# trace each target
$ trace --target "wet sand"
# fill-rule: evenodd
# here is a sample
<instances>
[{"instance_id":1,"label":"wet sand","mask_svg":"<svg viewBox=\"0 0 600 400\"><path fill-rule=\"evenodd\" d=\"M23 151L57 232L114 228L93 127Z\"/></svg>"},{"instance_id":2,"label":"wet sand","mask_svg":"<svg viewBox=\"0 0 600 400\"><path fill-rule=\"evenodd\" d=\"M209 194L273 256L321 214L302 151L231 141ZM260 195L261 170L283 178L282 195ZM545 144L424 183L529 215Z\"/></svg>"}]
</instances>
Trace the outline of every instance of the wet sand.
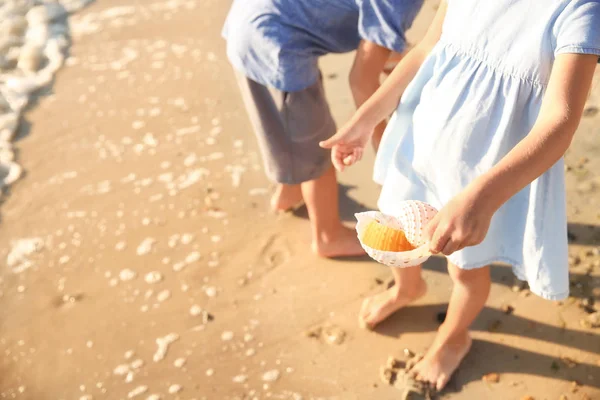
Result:
<instances>
[{"instance_id":1,"label":"wet sand","mask_svg":"<svg viewBox=\"0 0 600 400\"><path fill-rule=\"evenodd\" d=\"M356 316L363 298L384 288L390 278L389 269L367 259L340 261L318 259L309 252L310 235L305 214L274 215L267 210L270 188L218 33L230 3L214 1L135 0L124 6L117 0L100 0L72 18L74 39L69 66L60 71L50 93L40 97L24 117L16 145L25 176L12 187L0 209L0 259L7 261L0 277L0 398L36 399L354 399L398 399L400 391L382 382L378 373L390 355L403 359L404 348L423 353L432 339L451 290L443 259L432 259L424 268L430 292L413 306L399 312L373 332L359 329ZM475 324L473 348L442 399L560 399L600 398L600 328L589 327L589 316L600 301L600 174L600 114L600 85L596 84L576 140L567 156L572 265L572 298L560 304L543 300L516 286L509 267L494 266L491 299ZM340 175L344 217L351 223L353 212L375 206L378 188L370 179L372 158ZM325 57L322 64L332 110L340 125L354 110L346 81L351 55ZM419 37L432 10L430 2L411 37ZM481 380L488 373L499 373L498 383ZM503 312L508 304L515 309L510 315Z\"/></svg>"}]
</instances>

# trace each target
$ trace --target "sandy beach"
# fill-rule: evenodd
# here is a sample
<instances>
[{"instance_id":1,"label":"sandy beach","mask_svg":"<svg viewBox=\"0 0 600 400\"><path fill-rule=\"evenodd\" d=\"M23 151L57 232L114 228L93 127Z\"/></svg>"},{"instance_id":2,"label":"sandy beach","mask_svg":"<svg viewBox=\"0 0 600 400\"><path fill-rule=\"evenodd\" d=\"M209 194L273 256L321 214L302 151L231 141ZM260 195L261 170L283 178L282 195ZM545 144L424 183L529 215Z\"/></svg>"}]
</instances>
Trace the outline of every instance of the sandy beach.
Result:
<instances>
[{"instance_id":1,"label":"sandy beach","mask_svg":"<svg viewBox=\"0 0 600 400\"><path fill-rule=\"evenodd\" d=\"M388 268L366 258L347 261L319 259L310 252L310 233L305 211L278 215L269 211L270 184L265 177L257 147L219 33L231 2L211 0L98 0L70 18L72 41L68 57L50 88L40 93L23 115L14 145L24 176L5 191L0 208L0 346L0 398L42 400L141 399L252 400L256 399L323 400L399 400L401 391L381 380L380 371L390 356L405 360L407 352L423 353L433 338L452 288L442 257L432 259L424 266L429 294L369 332L358 327L357 314L364 297L382 290L392 279ZM509 266L493 266L491 299L473 327L474 346L440 399L545 400L600 399L600 88L600 68L576 140L566 156L571 264L571 298L562 302L546 301L532 294L514 278ZM340 176L344 218L352 225L354 212L375 208L379 189L371 179L373 153ZM355 110L346 81L353 54L326 56L322 63L328 97L339 125ZM437 2L428 0L409 37L413 43L423 34Z\"/></svg>"}]
</instances>

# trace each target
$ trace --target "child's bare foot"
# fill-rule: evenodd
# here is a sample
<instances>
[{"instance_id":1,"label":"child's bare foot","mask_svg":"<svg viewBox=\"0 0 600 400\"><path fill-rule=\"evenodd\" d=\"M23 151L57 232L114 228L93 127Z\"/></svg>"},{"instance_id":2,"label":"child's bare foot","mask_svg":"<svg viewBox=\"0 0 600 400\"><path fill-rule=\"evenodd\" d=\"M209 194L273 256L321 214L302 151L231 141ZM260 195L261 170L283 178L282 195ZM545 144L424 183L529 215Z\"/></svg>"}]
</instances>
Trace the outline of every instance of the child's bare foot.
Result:
<instances>
[{"instance_id":1,"label":"child's bare foot","mask_svg":"<svg viewBox=\"0 0 600 400\"><path fill-rule=\"evenodd\" d=\"M271 206L272 210L276 212L281 211L285 212L297 207L303 202L303 198L300 185L296 185L278 184L276 188L274 193L271 198Z\"/></svg>"},{"instance_id":2,"label":"child's bare foot","mask_svg":"<svg viewBox=\"0 0 600 400\"><path fill-rule=\"evenodd\" d=\"M383 292L365 299L363 303L359 316L359 323L361 327L368 329L373 329L379 323L403 307L423 296L427 290L426 282L421 278L418 284L414 285L400 287L396 284L390 288Z\"/></svg>"},{"instance_id":3,"label":"child's bare foot","mask_svg":"<svg viewBox=\"0 0 600 400\"><path fill-rule=\"evenodd\" d=\"M418 380L429 383L439 391L444 388L455 371L470 349L472 341L468 332L458 333L446 332L442 324L433 344L422 360L415 365L411 372Z\"/></svg>"},{"instance_id":4,"label":"child's bare foot","mask_svg":"<svg viewBox=\"0 0 600 400\"><path fill-rule=\"evenodd\" d=\"M319 256L328 258L343 257L360 256L365 254L365 250L361 246L357 236L356 230L342 226L333 233L335 234L322 234L319 238L315 239L313 237L312 249Z\"/></svg>"}]
</instances>

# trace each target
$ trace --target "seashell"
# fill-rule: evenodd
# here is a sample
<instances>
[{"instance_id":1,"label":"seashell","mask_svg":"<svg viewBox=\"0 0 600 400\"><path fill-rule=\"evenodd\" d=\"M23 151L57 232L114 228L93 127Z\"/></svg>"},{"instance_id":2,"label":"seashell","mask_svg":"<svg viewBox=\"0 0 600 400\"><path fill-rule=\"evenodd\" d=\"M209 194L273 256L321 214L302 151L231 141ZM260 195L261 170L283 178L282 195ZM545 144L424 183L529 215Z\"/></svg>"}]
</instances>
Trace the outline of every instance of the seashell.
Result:
<instances>
[{"instance_id":1,"label":"seashell","mask_svg":"<svg viewBox=\"0 0 600 400\"><path fill-rule=\"evenodd\" d=\"M382 224L376 220L372 220L366 227L362 237L362 241L365 245L378 250L398 252L413 250L415 248L407 240L404 232Z\"/></svg>"},{"instance_id":2,"label":"seashell","mask_svg":"<svg viewBox=\"0 0 600 400\"><path fill-rule=\"evenodd\" d=\"M356 230L362 246L370 257L383 264L392 267L407 267L419 265L426 261L431 255L424 233L424 229L431 219L437 214L437 210L426 202L412 201L403 201L400 205L400 214L394 217L375 211L364 212L355 214L357 221ZM391 251L369 246L374 243L378 246L388 246L377 242L370 241L375 235L367 232L367 228L372 231L378 224L389 229L376 228L380 230L395 235L395 241L399 241L397 231L401 231L413 249L405 251ZM364 239L366 232L369 244L365 243ZM375 221L377 225L371 225Z\"/></svg>"}]
</instances>

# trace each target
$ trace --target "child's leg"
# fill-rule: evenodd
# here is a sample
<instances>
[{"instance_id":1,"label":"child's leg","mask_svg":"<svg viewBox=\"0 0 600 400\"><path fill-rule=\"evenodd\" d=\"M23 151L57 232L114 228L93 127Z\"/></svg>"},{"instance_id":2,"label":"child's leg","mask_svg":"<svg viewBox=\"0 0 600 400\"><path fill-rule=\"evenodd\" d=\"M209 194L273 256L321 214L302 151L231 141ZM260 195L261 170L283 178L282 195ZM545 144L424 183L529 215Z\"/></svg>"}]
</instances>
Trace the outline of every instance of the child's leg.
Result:
<instances>
[{"instance_id":1,"label":"child's leg","mask_svg":"<svg viewBox=\"0 0 600 400\"><path fill-rule=\"evenodd\" d=\"M308 210L313 238L312 245L313 251L324 257L330 257L360 255L364 254L364 250L361 246L355 230L344 226L341 222L339 214L338 193L338 185L334 167L330 166L319 178L301 183L302 194Z\"/></svg>"},{"instance_id":2,"label":"child's leg","mask_svg":"<svg viewBox=\"0 0 600 400\"><path fill-rule=\"evenodd\" d=\"M420 265L415 267L399 268L392 268L392 272L394 276L394 285L385 291L364 300L361 311L359 315L359 322L363 327L372 329L376 325L401 308L424 295L427 289L426 284L421 275L422 269Z\"/></svg>"},{"instance_id":3,"label":"child's leg","mask_svg":"<svg viewBox=\"0 0 600 400\"><path fill-rule=\"evenodd\" d=\"M271 208L275 211L287 211L301 204L303 198L300 184L278 184L276 188L274 193L271 198Z\"/></svg>"},{"instance_id":4,"label":"child's leg","mask_svg":"<svg viewBox=\"0 0 600 400\"><path fill-rule=\"evenodd\" d=\"M278 183L276 191L271 200L272 208L285 210L298 204L304 198L309 214L313 237L313 250L318 254L326 257L351 256L364 254L354 230L344 227L340 219L338 204L338 186L334 170L331 164L329 151L320 148L319 142L328 138L335 133L335 124L326 100L321 80L306 89L296 92L285 92L261 85L236 71L236 76L246 108L260 147L266 172L270 179Z\"/></svg>"},{"instance_id":5,"label":"child's leg","mask_svg":"<svg viewBox=\"0 0 600 400\"><path fill-rule=\"evenodd\" d=\"M420 380L430 382L440 390L446 385L451 376L470 349L471 341L468 329L483 308L488 297L491 285L489 267L485 267L472 270L463 270L449 263L448 268L451 277L454 282L454 286L445 321L440 327L432 345L423 359L412 370Z\"/></svg>"}]
</instances>

